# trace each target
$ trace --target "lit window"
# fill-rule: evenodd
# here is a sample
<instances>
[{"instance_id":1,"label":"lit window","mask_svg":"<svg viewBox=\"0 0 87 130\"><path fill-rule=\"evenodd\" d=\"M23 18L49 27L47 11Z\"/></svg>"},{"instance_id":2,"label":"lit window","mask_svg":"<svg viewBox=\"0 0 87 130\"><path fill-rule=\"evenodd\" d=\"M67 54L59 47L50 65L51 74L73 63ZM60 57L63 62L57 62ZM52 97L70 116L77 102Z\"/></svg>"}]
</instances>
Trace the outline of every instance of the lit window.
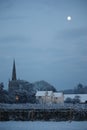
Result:
<instances>
[{"instance_id":1,"label":"lit window","mask_svg":"<svg viewBox=\"0 0 87 130\"><path fill-rule=\"evenodd\" d=\"M16 100L19 100L19 98L20 97L16 96Z\"/></svg>"}]
</instances>

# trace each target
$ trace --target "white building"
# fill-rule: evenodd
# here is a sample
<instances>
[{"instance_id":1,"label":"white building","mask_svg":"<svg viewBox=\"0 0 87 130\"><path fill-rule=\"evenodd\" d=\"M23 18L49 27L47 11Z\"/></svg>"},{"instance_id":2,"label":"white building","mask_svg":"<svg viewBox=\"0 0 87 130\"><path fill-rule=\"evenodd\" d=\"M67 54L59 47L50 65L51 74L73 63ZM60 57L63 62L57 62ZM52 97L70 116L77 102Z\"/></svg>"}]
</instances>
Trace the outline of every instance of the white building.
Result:
<instances>
[{"instance_id":1,"label":"white building","mask_svg":"<svg viewBox=\"0 0 87 130\"><path fill-rule=\"evenodd\" d=\"M62 92L54 92L53 95L53 103L63 103L64 101L64 96Z\"/></svg>"},{"instance_id":2,"label":"white building","mask_svg":"<svg viewBox=\"0 0 87 130\"><path fill-rule=\"evenodd\" d=\"M37 91L36 94L36 99L37 99L39 103L43 104L44 103L50 104L55 103L63 103L64 101L64 97L62 92L58 92L48 91Z\"/></svg>"}]
</instances>

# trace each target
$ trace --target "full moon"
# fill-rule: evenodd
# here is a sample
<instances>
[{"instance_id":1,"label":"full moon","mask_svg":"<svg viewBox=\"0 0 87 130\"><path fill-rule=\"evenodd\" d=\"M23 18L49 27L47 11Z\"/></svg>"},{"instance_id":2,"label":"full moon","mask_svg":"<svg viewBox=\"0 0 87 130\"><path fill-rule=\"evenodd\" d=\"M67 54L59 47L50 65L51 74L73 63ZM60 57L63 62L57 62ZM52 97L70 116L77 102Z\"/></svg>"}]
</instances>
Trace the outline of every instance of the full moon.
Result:
<instances>
[{"instance_id":1,"label":"full moon","mask_svg":"<svg viewBox=\"0 0 87 130\"><path fill-rule=\"evenodd\" d=\"M71 16L67 16L67 20L70 21L71 21Z\"/></svg>"}]
</instances>

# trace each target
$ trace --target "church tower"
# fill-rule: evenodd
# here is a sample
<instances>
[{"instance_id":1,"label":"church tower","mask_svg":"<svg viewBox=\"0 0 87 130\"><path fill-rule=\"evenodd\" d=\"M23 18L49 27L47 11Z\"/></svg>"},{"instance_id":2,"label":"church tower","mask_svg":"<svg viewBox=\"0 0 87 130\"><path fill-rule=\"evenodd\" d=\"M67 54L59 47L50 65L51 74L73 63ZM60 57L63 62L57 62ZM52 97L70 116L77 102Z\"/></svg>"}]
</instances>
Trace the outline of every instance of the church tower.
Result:
<instances>
[{"instance_id":1,"label":"church tower","mask_svg":"<svg viewBox=\"0 0 87 130\"><path fill-rule=\"evenodd\" d=\"M16 70L15 61L14 59L13 63L12 76L12 81L15 80L17 80L16 75Z\"/></svg>"}]
</instances>

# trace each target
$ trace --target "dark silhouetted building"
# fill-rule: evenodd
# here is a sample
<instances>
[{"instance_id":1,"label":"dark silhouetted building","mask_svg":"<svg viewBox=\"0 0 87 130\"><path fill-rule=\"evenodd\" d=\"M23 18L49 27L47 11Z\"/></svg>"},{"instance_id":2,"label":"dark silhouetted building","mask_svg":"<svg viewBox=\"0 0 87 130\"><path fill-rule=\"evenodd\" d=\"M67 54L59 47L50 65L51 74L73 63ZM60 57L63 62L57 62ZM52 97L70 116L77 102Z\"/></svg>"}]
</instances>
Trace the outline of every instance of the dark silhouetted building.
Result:
<instances>
[{"instance_id":1,"label":"dark silhouetted building","mask_svg":"<svg viewBox=\"0 0 87 130\"><path fill-rule=\"evenodd\" d=\"M16 74L16 70L15 59L13 62L12 75L11 81L10 79L9 81L8 88L9 92L23 91L31 92L31 91L33 88L32 84L24 80L17 79Z\"/></svg>"},{"instance_id":2,"label":"dark silhouetted building","mask_svg":"<svg viewBox=\"0 0 87 130\"><path fill-rule=\"evenodd\" d=\"M15 60L13 62L13 67L12 74L12 78L13 82L15 80L17 80L16 77L16 71Z\"/></svg>"}]
</instances>

